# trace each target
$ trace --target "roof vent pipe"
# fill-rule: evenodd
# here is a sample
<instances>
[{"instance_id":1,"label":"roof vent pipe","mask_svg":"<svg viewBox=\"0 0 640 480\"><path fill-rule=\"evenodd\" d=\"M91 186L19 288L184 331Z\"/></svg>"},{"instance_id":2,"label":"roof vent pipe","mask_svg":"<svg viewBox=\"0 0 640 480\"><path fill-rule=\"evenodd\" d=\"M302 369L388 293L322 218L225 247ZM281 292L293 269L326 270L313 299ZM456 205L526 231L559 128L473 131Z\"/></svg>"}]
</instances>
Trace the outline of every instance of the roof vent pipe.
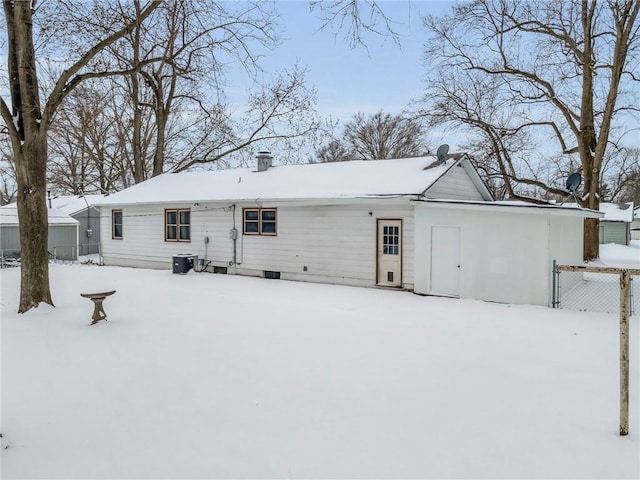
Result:
<instances>
[{"instance_id":1,"label":"roof vent pipe","mask_svg":"<svg viewBox=\"0 0 640 480\"><path fill-rule=\"evenodd\" d=\"M257 159L257 171L260 172L266 171L272 164L273 157L270 152L264 151L260 151L262 152L258 152Z\"/></svg>"}]
</instances>

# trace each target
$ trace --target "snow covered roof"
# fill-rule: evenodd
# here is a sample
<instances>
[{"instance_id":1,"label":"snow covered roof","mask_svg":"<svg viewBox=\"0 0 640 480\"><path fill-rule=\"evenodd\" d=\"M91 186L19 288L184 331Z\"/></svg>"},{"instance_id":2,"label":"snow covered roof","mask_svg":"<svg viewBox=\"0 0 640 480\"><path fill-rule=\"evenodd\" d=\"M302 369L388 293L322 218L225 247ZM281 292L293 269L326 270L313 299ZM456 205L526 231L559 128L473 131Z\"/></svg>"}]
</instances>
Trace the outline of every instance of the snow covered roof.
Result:
<instances>
[{"instance_id":1,"label":"snow covered roof","mask_svg":"<svg viewBox=\"0 0 640 480\"><path fill-rule=\"evenodd\" d=\"M52 208L48 210L48 221L49 225L74 225L79 223L79 222L60 209ZM14 203L0 207L0 225L19 225L18 218L17 207L15 203Z\"/></svg>"},{"instance_id":2,"label":"snow covered roof","mask_svg":"<svg viewBox=\"0 0 640 480\"><path fill-rule=\"evenodd\" d=\"M70 215L80 212L91 206L100 202L104 195L92 195L76 196L72 195L70 196L60 196L51 198L51 204L53 208L59 209Z\"/></svg>"},{"instance_id":3,"label":"snow covered roof","mask_svg":"<svg viewBox=\"0 0 640 480\"><path fill-rule=\"evenodd\" d=\"M512 200L496 201L488 201L445 199L423 199L418 203L456 205L461 208L475 208L479 209L496 208L505 208L518 209L522 212L537 213L541 213L545 212L558 215L578 215L587 218L602 218L602 213L598 211L581 208L574 203L556 204L538 204L529 202Z\"/></svg>"},{"instance_id":4,"label":"snow covered roof","mask_svg":"<svg viewBox=\"0 0 640 480\"><path fill-rule=\"evenodd\" d=\"M258 172L250 168L194 172L161 175L104 198L99 202L104 205L214 201L245 200L337 199L411 195L420 195L459 162L468 161L465 156L458 159L451 158L441 164L432 156L405 159L353 161L296 165L274 166L265 171Z\"/></svg>"},{"instance_id":5,"label":"snow covered roof","mask_svg":"<svg viewBox=\"0 0 640 480\"><path fill-rule=\"evenodd\" d=\"M619 204L613 203L601 203L599 209L599 210L605 214L603 221L622 222L633 222L634 213L633 202L628 203Z\"/></svg>"}]
</instances>

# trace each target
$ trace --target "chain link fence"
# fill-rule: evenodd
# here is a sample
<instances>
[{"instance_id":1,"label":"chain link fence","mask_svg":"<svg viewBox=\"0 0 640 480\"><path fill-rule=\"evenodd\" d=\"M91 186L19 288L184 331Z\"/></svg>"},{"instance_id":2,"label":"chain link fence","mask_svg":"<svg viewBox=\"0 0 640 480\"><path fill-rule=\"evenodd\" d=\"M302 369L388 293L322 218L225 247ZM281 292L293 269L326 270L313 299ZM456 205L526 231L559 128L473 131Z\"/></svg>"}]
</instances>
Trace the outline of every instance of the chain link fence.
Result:
<instances>
[{"instance_id":1,"label":"chain link fence","mask_svg":"<svg viewBox=\"0 0 640 480\"><path fill-rule=\"evenodd\" d=\"M73 245L56 245L49 249L49 257L50 261L57 263L61 262L66 263L73 263L77 262L84 263L92 263L101 264L100 243L95 244ZM12 249L2 249L0 252L0 268L7 268L20 266L20 262L21 254L20 250ZM96 251L99 253L87 253Z\"/></svg>"},{"instance_id":2,"label":"chain link fence","mask_svg":"<svg viewBox=\"0 0 640 480\"><path fill-rule=\"evenodd\" d=\"M554 280L553 307L573 310L619 314L620 310L620 295L621 290L619 273L569 271L565 270L554 262L553 271ZM629 275L629 299L630 315L640 315L640 275Z\"/></svg>"}]
</instances>

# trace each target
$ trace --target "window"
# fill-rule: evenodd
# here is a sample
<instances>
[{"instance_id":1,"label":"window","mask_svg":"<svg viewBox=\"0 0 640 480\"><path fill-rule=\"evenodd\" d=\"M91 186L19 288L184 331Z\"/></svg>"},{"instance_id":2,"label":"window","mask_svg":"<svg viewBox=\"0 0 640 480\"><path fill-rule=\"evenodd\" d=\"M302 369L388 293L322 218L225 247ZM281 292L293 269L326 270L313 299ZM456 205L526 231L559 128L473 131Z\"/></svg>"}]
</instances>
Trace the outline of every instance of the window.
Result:
<instances>
[{"instance_id":1,"label":"window","mask_svg":"<svg viewBox=\"0 0 640 480\"><path fill-rule=\"evenodd\" d=\"M395 255L399 255L399 226L383 226L383 254Z\"/></svg>"},{"instance_id":2,"label":"window","mask_svg":"<svg viewBox=\"0 0 640 480\"><path fill-rule=\"evenodd\" d=\"M243 211L243 232L247 235L277 235L276 218L276 209L252 208L245 208Z\"/></svg>"},{"instance_id":3,"label":"window","mask_svg":"<svg viewBox=\"0 0 640 480\"><path fill-rule=\"evenodd\" d=\"M165 210L165 241L175 241L190 242L190 209L174 209L172 210Z\"/></svg>"},{"instance_id":4,"label":"window","mask_svg":"<svg viewBox=\"0 0 640 480\"><path fill-rule=\"evenodd\" d=\"M112 210L112 239L123 239L123 215L122 210Z\"/></svg>"}]
</instances>

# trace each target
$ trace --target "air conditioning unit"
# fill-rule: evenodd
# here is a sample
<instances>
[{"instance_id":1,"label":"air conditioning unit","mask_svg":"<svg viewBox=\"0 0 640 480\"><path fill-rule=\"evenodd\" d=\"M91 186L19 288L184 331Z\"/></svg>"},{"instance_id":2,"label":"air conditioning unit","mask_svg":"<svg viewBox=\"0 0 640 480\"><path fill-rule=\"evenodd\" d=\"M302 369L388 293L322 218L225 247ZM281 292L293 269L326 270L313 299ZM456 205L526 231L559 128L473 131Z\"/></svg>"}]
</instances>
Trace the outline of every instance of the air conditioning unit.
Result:
<instances>
[{"instance_id":1,"label":"air conditioning unit","mask_svg":"<svg viewBox=\"0 0 640 480\"><path fill-rule=\"evenodd\" d=\"M172 260L173 266L173 274L185 274L197 264L198 258L196 255L188 254L178 254L173 256Z\"/></svg>"}]
</instances>

